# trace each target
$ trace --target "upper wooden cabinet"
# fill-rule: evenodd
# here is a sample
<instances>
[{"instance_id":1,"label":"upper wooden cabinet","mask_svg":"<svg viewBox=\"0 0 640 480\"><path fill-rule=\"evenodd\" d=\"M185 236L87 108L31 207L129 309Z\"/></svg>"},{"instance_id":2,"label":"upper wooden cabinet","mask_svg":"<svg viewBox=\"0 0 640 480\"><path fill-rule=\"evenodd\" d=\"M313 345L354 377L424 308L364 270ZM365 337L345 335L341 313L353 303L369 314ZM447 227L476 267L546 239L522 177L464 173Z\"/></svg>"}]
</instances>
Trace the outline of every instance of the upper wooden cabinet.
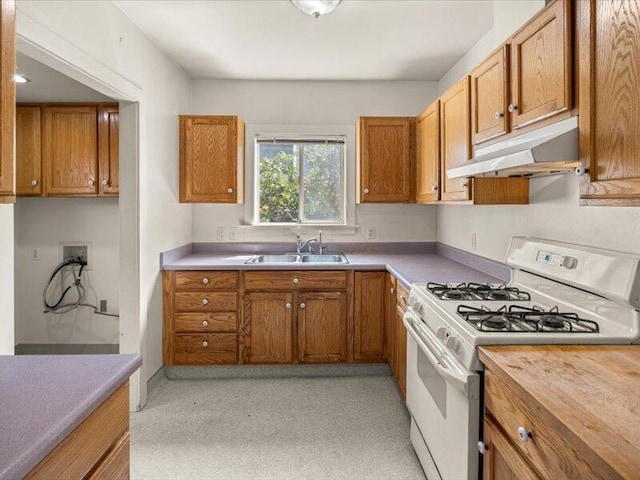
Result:
<instances>
[{"instance_id":1,"label":"upper wooden cabinet","mask_svg":"<svg viewBox=\"0 0 640 480\"><path fill-rule=\"evenodd\" d=\"M589 172L580 178L581 205L621 205L640 206L640 36L640 3L636 1L584 1L578 2L577 32L579 39L580 151L582 164Z\"/></svg>"},{"instance_id":2,"label":"upper wooden cabinet","mask_svg":"<svg viewBox=\"0 0 640 480\"><path fill-rule=\"evenodd\" d=\"M18 106L16 110L16 194L20 196L38 195L42 195L42 165L41 106Z\"/></svg>"},{"instance_id":3,"label":"upper wooden cabinet","mask_svg":"<svg viewBox=\"0 0 640 480\"><path fill-rule=\"evenodd\" d=\"M416 143L417 147L416 164L416 203L434 203L438 201L440 197L440 101L436 100L419 115L416 122Z\"/></svg>"},{"instance_id":4,"label":"upper wooden cabinet","mask_svg":"<svg viewBox=\"0 0 640 480\"><path fill-rule=\"evenodd\" d=\"M440 99L440 117L441 173L441 200L446 201L467 201L471 199L470 180L465 178L451 179L447 178L446 170L463 165L471 159L470 101L469 88L469 75L465 77L453 85Z\"/></svg>"},{"instance_id":5,"label":"upper wooden cabinet","mask_svg":"<svg viewBox=\"0 0 640 480\"><path fill-rule=\"evenodd\" d=\"M509 83L509 46L505 45L500 49L496 51L471 73L472 133L472 140L474 144L494 138L508 132L510 115L508 109Z\"/></svg>"},{"instance_id":6,"label":"upper wooden cabinet","mask_svg":"<svg viewBox=\"0 0 640 480\"><path fill-rule=\"evenodd\" d=\"M238 116L180 116L180 203L244 203L244 123Z\"/></svg>"},{"instance_id":7,"label":"upper wooden cabinet","mask_svg":"<svg viewBox=\"0 0 640 480\"><path fill-rule=\"evenodd\" d=\"M355 286L354 341L353 355L355 361L382 361L384 357L385 319L385 272L355 272Z\"/></svg>"},{"instance_id":8,"label":"upper wooden cabinet","mask_svg":"<svg viewBox=\"0 0 640 480\"><path fill-rule=\"evenodd\" d=\"M414 194L413 179L415 149L415 117L360 117L357 128L359 160L357 166L357 175L358 179L357 198L357 203L409 203L413 201Z\"/></svg>"},{"instance_id":9,"label":"upper wooden cabinet","mask_svg":"<svg viewBox=\"0 0 640 480\"><path fill-rule=\"evenodd\" d=\"M511 115L511 129L517 129L568 110L572 107L572 74L571 1L555 0L541 11L511 38L511 102L508 108Z\"/></svg>"},{"instance_id":10,"label":"upper wooden cabinet","mask_svg":"<svg viewBox=\"0 0 640 480\"><path fill-rule=\"evenodd\" d=\"M99 168L99 194L103 196L117 196L119 193L119 109L115 106L101 106L98 110L98 124Z\"/></svg>"},{"instance_id":11,"label":"upper wooden cabinet","mask_svg":"<svg viewBox=\"0 0 640 480\"><path fill-rule=\"evenodd\" d=\"M15 68L15 4L13 0L1 0L0 5L0 203L15 202L14 155L15 151L14 144L15 120L15 84L14 80Z\"/></svg>"}]
</instances>

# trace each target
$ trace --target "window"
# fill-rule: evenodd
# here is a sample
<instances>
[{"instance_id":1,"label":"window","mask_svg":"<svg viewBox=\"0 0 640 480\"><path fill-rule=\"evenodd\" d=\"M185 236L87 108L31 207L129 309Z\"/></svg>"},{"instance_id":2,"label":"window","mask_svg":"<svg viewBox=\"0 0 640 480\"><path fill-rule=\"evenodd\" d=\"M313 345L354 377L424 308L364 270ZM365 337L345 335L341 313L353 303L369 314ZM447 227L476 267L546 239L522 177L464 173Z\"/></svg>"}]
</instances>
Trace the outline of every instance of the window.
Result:
<instances>
[{"instance_id":1,"label":"window","mask_svg":"<svg viewBox=\"0 0 640 480\"><path fill-rule=\"evenodd\" d=\"M345 224L345 137L334 137L318 138L265 138L259 137L256 141L256 180L257 192L255 217L258 224Z\"/></svg>"}]
</instances>

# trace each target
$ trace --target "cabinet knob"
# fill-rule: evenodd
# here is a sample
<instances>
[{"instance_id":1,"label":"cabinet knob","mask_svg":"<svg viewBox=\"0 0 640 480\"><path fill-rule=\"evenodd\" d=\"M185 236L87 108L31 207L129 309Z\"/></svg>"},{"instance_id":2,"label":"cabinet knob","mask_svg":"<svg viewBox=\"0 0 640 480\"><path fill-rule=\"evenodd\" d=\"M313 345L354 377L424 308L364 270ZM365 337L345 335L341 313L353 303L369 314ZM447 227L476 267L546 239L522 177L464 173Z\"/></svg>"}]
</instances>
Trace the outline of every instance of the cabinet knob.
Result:
<instances>
[{"instance_id":1,"label":"cabinet knob","mask_svg":"<svg viewBox=\"0 0 640 480\"><path fill-rule=\"evenodd\" d=\"M30 182L32 186L36 186L38 183L38 181L37 180L33 180Z\"/></svg>"},{"instance_id":2,"label":"cabinet knob","mask_svg":"<svg viewBox=\"0 0 640 480\"><path fill-rule=\"evenodd\" d=\"M405 304L407 303L407 300L405 296L403 295L400 296L401 301Z\"/></svg>"},{"instance_id":3,"label":"cabinet knob","mask_svg":"<svg viewBox=\"0 0 640 480\"><path fill-rule=\"evenodd\" d=\"M469 182L467 181L466 181L461 185L466 188L467 187L469 186Z\"/></svg>"},{"instance_id":4,"label":"cabinet knob","mask_svg":"<svg viewBox=\"0 0 640 480\"><path fill-rule=\"evenodd\" d=\"M286 308L289 309L291 308L291 303L287 302L285 305Z\"/></svg>"},{"instance_id":5,"label":"cabinet knob","mask_svg":"<svg viewBox=\"0 0 640 480\"><path fill-rule=\"evenodd\" d=\"M94 186L95 183L94 180L89 180L88 183L89 186Z\"/></svg>"},{"instance_id":6,"label":"cabinet knob","mask_svg":"<svg viewBox=\"0 0 640 480\"><path fill-rule=\"evenodd\" d=\"M293 281L294 284L298 284L299 283L299 279L298 278L294 278Z\"/></svg>"},{"instance_id":7,"label":"cabinet knob","mask_svg":"<svg viewBox=\"0 0 640 480\"><path fill-rule=\"evenodd\" d=\"M526 428L522 426L518 428L518 436L522 442L526 442L531 439L531 434Z\"/></svg>"},{"instance_id":8,"label":"cabinet knob","mask_svg":"<svg viewBox=\"0 0 640 480\"><path fill-rule=\"evenodd\" d=\"M208 326L208 321L206 320L205 319L202 323L203 326Z\"/></svg>"},{"instance_id":9,"label":"cabinet knob","mask_svg":"<svg viewBox=\"0 0 640 480\"><path fill-rule=\"evenodd\" d=\"M485 454L488 450L490 448L481 441L480 440L477 444L477 448L478 450L481 454Z\"/></svg>"},{"instance_id":10,"label":"cabinet knob","mask_svg":"<svg viewBox=\"0 0 640 480\"><path fill-rule=\"evenodd\" d=\"M390 293L394 294L395 293L395 289L393 288L394 287L390 288Z\"/></svg>"},{"instance_id":11,"label":"cabinet knob","mask_svg":"<svg viewBox=\"0 0 640 480\"><path fill-rule=\"evenodd\" d=\"M366 188L362 191L366 194L370 193L369 192L369 189L367 188Z\"/></svg>"},{"instance_id":12,"label":"cabinet knob","mask_svg":"<svg viewBox=\"0 0 640 480\"><path fill-rule=\"evenodd\" d=\"M510 104L508 107L508 111L512 113L518 109L518 106L514 104Z\"/></svg>"},{"instance_id":13,"label":"cabinet knob","mask_svg":"<svg viewBox=\"0 0 640 480\"><path fill-rule=\"evenodd\" d=\"M103 180L102 183L103 186L107 186L108 185L108 181L107 180Z\"/></svg>"},{"instance_id":14,"label":"cabinet knob","mask_svg":"<svg viewBox=\"0 0 640 480\"><path fill-rule=\"evenodd\" d=\"M202 304L204 305L207 305L209 302L207 298L205 298L202 300Z\"/></svg>"},{"instance_id":15,"label":"cabinet knob","mask_svg":"<svg viewBox=\"0 0 640 480\"><path fill-rule=\"evenodd\" d=\"M227 187L227 192L229 193L233 193L233 188L229 187L228 189Z\"/></svg>"},{"instance_id":16,"label":"cabinet knob","mask_svg":"<svg viewBox=\"0 0 640 480\"><path fill-rule=\"evenodd\" d=\"M433 191L437 191L438 189L438 185L433 185L432 188Z\"/></svg>"},{"instance_id":17,"label":"cabinet knob","mask_svg":"<svg viewBox=\"0 0 640 480\"><path fill-rule=\"evenodd\" d=\"M306 307L305 303L301 303L300 306L301 309L304 309Z\"/></svg>"},{"instance_id":18,"label":"cabinet knob","mask_svg":"<svg viewBox=\"0 0 640 480\"><path fill-rule=\"evenodd\" d=\"M202 279L202 283L206 285L209 283L209 279L206 277L205 277Z\"/></svg>"},{"instance_id":19,"label":"cabinet knob","mask_svg":"<svg viewBox=\"0 0 640 480\"><path fill-rule=\"evenodd\" d=\"M202 344L203 347L207 347L208 346L208 342L207 341L203 341Z\"/></svg>"},{"instance_id":20,"label":"cabinet knob","mask_svg":"<svg viewBox=\"0 0 640 480\"><path fill-rule=\"evenodd\" d=\"M502 112L495 112L494 116L496 120L501 118L505 116L504 115Z\"/></svg>"}]
</instances>

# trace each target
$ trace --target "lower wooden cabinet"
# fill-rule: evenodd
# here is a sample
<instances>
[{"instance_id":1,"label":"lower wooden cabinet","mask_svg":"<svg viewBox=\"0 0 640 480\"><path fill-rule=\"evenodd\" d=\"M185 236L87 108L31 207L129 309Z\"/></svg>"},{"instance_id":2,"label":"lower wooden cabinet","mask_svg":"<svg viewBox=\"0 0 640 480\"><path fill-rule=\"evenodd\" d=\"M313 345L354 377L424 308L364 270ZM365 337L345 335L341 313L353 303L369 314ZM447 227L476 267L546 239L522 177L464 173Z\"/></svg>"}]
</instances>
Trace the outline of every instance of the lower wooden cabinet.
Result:
<instances>
[{"instance_id":1,"label":"lower wooden cabinet","mask_svg":"<svg viewBox=\"0 0 640 480\"><path fill-rule=\"evenodd\" d=\"M253 292L245 294L244 301L244 362L249 363L292 363L294 358L293 349L293 331L294 327L293 314L293 292Z\"/></svg>"},{"instance_id":2,"label":"lower wooden cabinet","mask_svg":"<svg viewBox=\"0 0 640 480\"><path fill-rule=\"evenodd\" d=\"M353 353L354 361L371 361L375 362L382 361L384 357L385 318L385 272L355 272L355 279L354 284L355 288L354 333L354 348Z\"/></svg>"},{"instance_id":3,"label":"lower wooden cabinet","mask_svg":"<svg viewBox=\"0 0 640 480\"><path fill-rule=\"evenodd\" d=\"M396 345L395 352L396 350L395 374L399 389L404 399L406 399L406 381L407 359L407 332L403 322L403 318L405 311L399 304L396 308L396 321L395 326L396 330L395 337Z\"/></svg>"},{"instance_id":4,"label":"lower wooden cabinet","mask_svg":"<svg viewBox=\"0 0 640 480\"><path fill-rule=\"evenodd\" d=\"M347 358L347 292L308 292L299 295L298 315L298 332L299 360L303 363L332 363L345 362Z\"/></svg>"},{"instance_id":5,"label":"lower wooden cabinet","mask_svg":"<svg viewBox=\"0 0 640 480\"><path fill-rule=\"evenodd\" d=\"M503 434L500 429L491 418L486 417L484 423L484 444L486 450L483 456L483 478L486 480L532 480L540 478Z\"/></svg>"}]
</instances>

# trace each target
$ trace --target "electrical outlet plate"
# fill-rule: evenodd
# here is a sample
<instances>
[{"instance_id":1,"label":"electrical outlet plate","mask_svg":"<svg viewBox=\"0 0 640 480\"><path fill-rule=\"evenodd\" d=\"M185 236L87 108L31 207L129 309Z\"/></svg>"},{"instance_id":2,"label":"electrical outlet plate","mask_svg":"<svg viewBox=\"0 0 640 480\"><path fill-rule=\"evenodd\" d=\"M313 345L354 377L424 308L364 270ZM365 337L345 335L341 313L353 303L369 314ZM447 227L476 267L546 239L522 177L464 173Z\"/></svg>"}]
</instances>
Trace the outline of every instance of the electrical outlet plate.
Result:
<instances>
[{"instance_id":1,"label":"electrical outlet plate","mask_svg":"<svg viewBox=\"0 0 640 480\"><path fill-rule=\"evenodd\" d=\"M82 257L87 263L84 269L91 270L92 264L92 246L91 242L60 242L60 255L61 261L70 257Z\"/></svg>"},{"instance_id":2,"label":"electrical outlet plate","mask_svg":"<svg viewBox=\"0 0 640 480\"><path fill-rule=\"evenodd\" d=\"M368 240L372 240L376 238L376 232L375 227L371 226L370 226L366 228L366 236Z\"/></svg>"},{"instance_id":3,"label":"electrical outlet plate","mask_svg":"<svg viewBox=\"0 0 640 480\"><path fill-rule=\"evenodd\" d=\"M230 241L234 241L238 240L238 228L236 227L230 227L229 230L229 239Z\"/></svg>"},{"instance_id":4,"label":"electrical outlet plate","mask_svg":"<svg viewBox=\"0 0 640 480\"><path fill-rule=\"evenodd\" d=\"M226 227L222 227L221 226L217 227L217 239L218 241L222 241L226 240Z\"/></svg>"},{"instance_id":5,"label":"electrical outlet plate","mask_svg":"<svg viewBox=\"0 0 640 480\"><path fill-rule=\"evenodd\" d=\"M471 236L471 247L472 251L476 251L477 243L477 238L476 233L472 233Z\"/></svg>"}]
</instances>

